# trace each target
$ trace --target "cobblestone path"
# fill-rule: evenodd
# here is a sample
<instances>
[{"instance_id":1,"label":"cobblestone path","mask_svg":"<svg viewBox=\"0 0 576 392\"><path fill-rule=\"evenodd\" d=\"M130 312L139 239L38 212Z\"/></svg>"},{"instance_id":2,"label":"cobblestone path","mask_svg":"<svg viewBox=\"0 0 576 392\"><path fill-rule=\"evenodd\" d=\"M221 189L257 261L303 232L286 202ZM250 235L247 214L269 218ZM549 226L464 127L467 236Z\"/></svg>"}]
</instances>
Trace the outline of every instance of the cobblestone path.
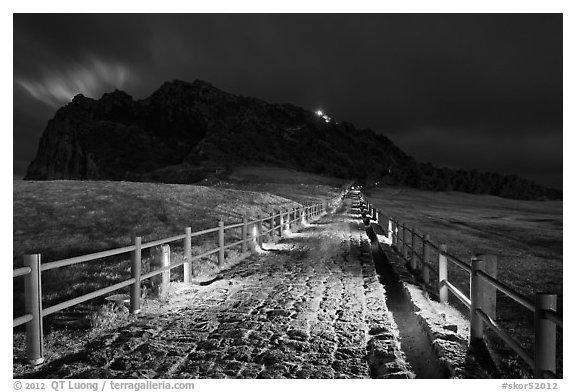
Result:
<instances>
[{"instance_id":1,"label":"cobblestone path","mask_svg":"<svg viewBox=\"0 0 576 392\"><path fill-rule=\"evenodd\" d=\"M179 293L171 298L168 311L162 314L143 314L133 323L91 342L81 351L52 364L46 364L37 376L61 378L374 378L410 378L412 374L400 348L397 328L385 304L385 294L376 274L370 254L369 246L358 216L351 214L349 199L340 208L274 243L264 244L262 251L247 258L222 274L222 279L207 286L180 286Z\"/></svg>"}]
</instances>

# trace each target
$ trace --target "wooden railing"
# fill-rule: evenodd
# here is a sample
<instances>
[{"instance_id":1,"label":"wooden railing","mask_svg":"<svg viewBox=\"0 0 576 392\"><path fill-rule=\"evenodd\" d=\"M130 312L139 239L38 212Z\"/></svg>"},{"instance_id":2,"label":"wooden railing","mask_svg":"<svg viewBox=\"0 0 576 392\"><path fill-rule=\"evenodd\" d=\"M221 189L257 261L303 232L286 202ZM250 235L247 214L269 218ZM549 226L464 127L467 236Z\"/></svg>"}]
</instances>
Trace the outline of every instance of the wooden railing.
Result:
<instances>
[{"instance_id":1,"label":"wooden railing","mask_svg":"<svg viewBox=\"0 0 576 392\"><path fill-rule=\"evenodd\" d=\"M24 277L25 314L13 319L13 328L26 323L26 333L25 338L27 360L32 364L38 365L44 362L43 345L43 317L126 287L130 285L130 312L136 314L140 312L141 302L141 282L160 274L164 274L172 269L184 265L183 281L190 284L192 277L192 262L217 253L219 266L224 262L225 250L240 245L242 254L257 244L261 246L265 235L282 237L284 231L289 230L292 224L303 223L308 219L316 217L326 212L327 201L302 206L285 211L272 211L268 217L259 216L255 219L243 218L242 222L226 225L220 220L217 227L192 233L190 227L186 227L183 234L142 244L142 237L134 236L132 245L120 248L64 259L42 264L40 254L31 254L23 256L24 266L13 270L13 278ZM42 272L130 252L131 260L131 278L115 284L42 309ZM141 269L142 250L176 241L183 241L184 255L182 260L142 274ZM191 255L192 238L218 232L218 247L197 255ZM241 228L241 240L227 244L225 242L225 230Z\"/></svg>"},{"instance_id":2,"label":"wooden railing","mask_svg":"<svg viewBox=\"0 0 576 392\"><path fill-rule=\"evenodd\" d=\"M480 255L472 258L469 264L449 252L446 244L437 245L431 241L429 234L421 234L394 218L385 216L381 211L377 209L360 193L361 211L366 218L365 223L376 222L386 234L392 248L396 250L408 264L411 270L422 279L427 288L430 284L430 273L434 272L438 278L438 299L444 303L448 302L448 292L450 292L469 309L470 327L470 343L475 344L484 339L484 325L491 329L527 363L533 370L535 378L556 378L556 339L557 327L563 329L563 322L557 311L557 295L552 293L536 293L532 301L497 279L497 257L493 255ZM534 355L530 356L520 343L496 322L496 289L534 313L535 336ZM448 278L448 261L470 274L469 297L448 280ZM421 253L417 252L417 240L421 243ZM432 251L436 252L437 258L433 259L431 255ZM436 265L432 260L438 260Z\"/></svg>"}]
</instances>

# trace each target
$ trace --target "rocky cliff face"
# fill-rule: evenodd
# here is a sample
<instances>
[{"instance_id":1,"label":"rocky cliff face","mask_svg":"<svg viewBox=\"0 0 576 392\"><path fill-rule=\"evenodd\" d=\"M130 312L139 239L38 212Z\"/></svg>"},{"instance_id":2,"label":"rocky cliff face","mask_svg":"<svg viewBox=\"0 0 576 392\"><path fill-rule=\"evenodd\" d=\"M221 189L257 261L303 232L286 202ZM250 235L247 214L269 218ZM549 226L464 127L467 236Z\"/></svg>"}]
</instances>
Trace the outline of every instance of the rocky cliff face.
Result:
<instances>
[{"instance_id":1,"label":"rocky cliff face","mask_svg":"<svg viewBox=\"0 0 576 392\"><path fill-rule=\"evenodd\" d=\"M348 178L363 178L369 175L376 177L385 173L393 166L406 164L411 159L385 137L366 130L359 130L348 123L328 123L314 113L295 106L270 104L257 99L236 96L222 91L205 82L197 81L190 83L176 81L165 84L148 98L137 102L120 90L105 95L98 101L79 95L69 104L59 110L49 123L41 139L37 156L28 169L26 180L68 179L131 180L191 183L216 173L222 173L239 164L265 163Z\"/></svg>"},{"instance_id":2,"label":"rocky cliff face","mask_svg":"<svg viewBox=\"0 0 576 392\"><path fill-rule=\"evenodd\" d=\"M272 104L253 98L236 96L222 91L203 81L188 82L175 81L164 84L148 98L134 101L128 94L117 90L97 100L78 95L67 105L59 109L44 131L36 157L29 167L25 180L55 180L59 179L148 181L178 183L193 183L208 178L225 178L237 165L266 164L372 183L392 183L433 190L454 190L475 193L487 193L506 197L528 199L562 198L561 192L539 186L530 181L513 176L437 168L429 164L420 164L396 147L389 139L370 130L358 130L351 123L328 121L315 113L296 106Z\"/></svg>"}]
</instances>

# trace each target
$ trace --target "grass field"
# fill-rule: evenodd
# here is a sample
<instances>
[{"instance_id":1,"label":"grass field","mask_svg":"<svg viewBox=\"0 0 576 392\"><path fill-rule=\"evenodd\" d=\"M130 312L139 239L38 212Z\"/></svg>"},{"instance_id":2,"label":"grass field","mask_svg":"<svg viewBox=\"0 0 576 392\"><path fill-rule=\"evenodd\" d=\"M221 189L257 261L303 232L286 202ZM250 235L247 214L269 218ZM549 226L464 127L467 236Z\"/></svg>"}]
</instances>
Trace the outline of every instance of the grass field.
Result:
<instances>
[{"instance_id":1,"label":"grass field","mask_svg":"<svg viewBox=\"0 0 576 392\"><path fill-rule=\"evenodd\" d=\"M475 195L453 192L429 192L412 189L376 188L368 191L367 198L387 216L392 216L422 234L429 234L435 244L447 244L449 252L469 263L471 256L482 254L495 254L498 258L498 279L531 299L536 292L558 293L558 309L562 314L563 304L563 201L538 202L513 200L486 195ZM499 294L497 308L498 322L509 330L531 352L533 343L533 314L505 296ZM449 279L465 293L469 293L469 275L449 262ZM505 347L492 338L496 350L501 351L505 359L508 355ZM561 358L561 336L559 336L559 353ZM517 363L512 361L509 368L515 368ZM521 371L517 376L525 375ZM451 300L456 301L451 295Z\"/></svg>"},{"instance_id":2,"label":"grass field","mask_svg":"<svg viewBox=\"0 0 576 392\"><path fill-rule=\"evenodd\" d=\"M254 217L260 214L268 216L271 211L294 207L301 201L333 197L337 194L337 189L323 185L303 185L292 194L281 185L245 185L243 190L187 185L117 182L61 181L38 182L14 181L13 196L14 217L13 222L13 267L21 266L23 255L29 253L41 253L43 263L74 256L125 246L131 244L131 232L143 237L143 243L184 233L184 227L191 226L192 232L217 227L217 220L223 220L226 224L240 222L243 215ZM43 285L45 306L109 285L129 277L129 254L85 263L43 273ZM216 234L194 237L192 252L196 254L215 248L217 243ZM214 257L204 259L193 265L195 276L200 278L215 274ZM22 278L14 280L14 316L22 312ZM240 230L229 230L227 234L227 241L240 238ZM181 257L182 252L177 243L172 259ZM263 190L273 191L278 186L285 198ZM233 249L227 252L227 259L233 259L238 256ZM305 200L299 197L301 193L307 193Z\"/></svg>"}]
</instances>

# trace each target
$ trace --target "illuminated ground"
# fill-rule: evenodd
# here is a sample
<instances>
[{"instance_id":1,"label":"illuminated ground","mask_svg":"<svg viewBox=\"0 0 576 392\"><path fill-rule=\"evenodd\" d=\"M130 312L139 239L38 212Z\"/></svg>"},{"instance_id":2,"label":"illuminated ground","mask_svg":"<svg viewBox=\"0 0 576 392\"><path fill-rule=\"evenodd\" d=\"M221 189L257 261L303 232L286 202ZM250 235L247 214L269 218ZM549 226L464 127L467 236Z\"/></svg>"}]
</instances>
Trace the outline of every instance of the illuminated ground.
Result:
<instances>
[{"instance_id":1,"label":"illuminated ground","mask_svg":"<svg viewBox=\"0 0 576 392\"><path fill-rule=\"evenodd\" d=\"M33 373L24 373L23 377L88 378L368 378L408 378L414 375L401 349L397 327L386 306L384 290L377 277L366 236L356 216L350 214L350 200L346 205L274 243L264 244L261 250L220 275L222 279L206 286L177 286L175 294L163 309L142 314L137 321L91 341L81 350L48 363Z\"/></svg>"}]
</instances>

